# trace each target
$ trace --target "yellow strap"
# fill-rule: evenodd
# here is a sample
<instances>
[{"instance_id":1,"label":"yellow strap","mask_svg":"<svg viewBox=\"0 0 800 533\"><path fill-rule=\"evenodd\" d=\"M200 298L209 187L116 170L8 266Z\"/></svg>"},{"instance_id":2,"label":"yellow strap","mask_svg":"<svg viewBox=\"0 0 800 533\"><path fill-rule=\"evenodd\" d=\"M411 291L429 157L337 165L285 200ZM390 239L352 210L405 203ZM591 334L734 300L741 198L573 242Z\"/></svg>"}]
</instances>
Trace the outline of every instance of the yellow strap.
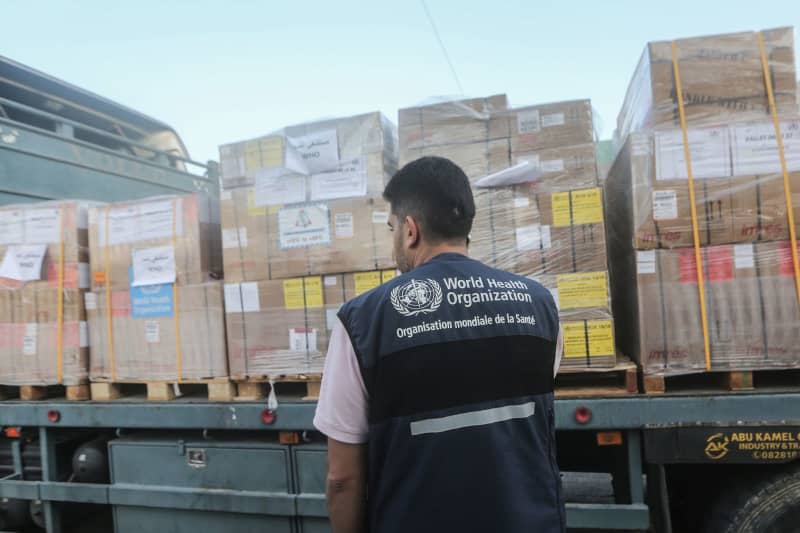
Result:
<instances>
[{"instance_id":1,"label":"yellow strap","mask_svg":"<svg viewBox=\"0 0 800 533\"><path fill-rule=\"evenodd\" d=\"M678 63L676 42L672 41L671 45L673 66L676 88L680 123L683 139L684 153L689 189L689 198L694 248L701 316L706 371L711 371L711 357L707 311L705 295L705 285L696 206L696 200L687 129L680 72Z\"/></svg>"},{"instance_id":2,"label":"yellow strap","mask_svg":"<svg viewBox=\"0 0 800 533\"><path fill-rule=\"evenodd\" d=\"M110 271L109 265L110 261L110 248L109 215L110 207L107 206L105 210L104 225L105 229L104 258L104 279L105 293L108 343L109 357L109 363L111 371L111 381L116 382L116 370L112 322L112 299L111 294Z\"/></svg>"},{"instance_id":3,"label":"yellow strap","mask_svg":"<svg viewBox=\"0 0 800 533\"><path fill-rule=\"evenodd\" d=\"M177 380L179 384L182 380L183 368L182 349L180 325L179 298L177 271L176 277L173 283L173 297L174 323L176 350L176 364ZM172 239L173 253L177 263L177 209L177 198L174 198L172 208L173 213L172 220Z\"/></svg>"},{"instance_id":4,"label":"yellow strap","mask_svg":"<svg viewBox=\"0 0 800 533\"><path fill-rule=\"evenodd\" d=\"M756 33L758 42L764 78L766 86L769 104L776 135L776 140L783 178L784 191L787 210L791 250L793 265L797 298L800 303L800 261L798 257L797 239L789 175L782 135L769 69L764 41L761 32Z\"/></svg>"},{"instance_id":5,"label":"yellow strap","mask_svg":"<svg viewBox=\"0 0 800 533\"><path fill-rule=\"evenodd\" d=\"M62 205L60 209L60 227L59 250L59 257L57 277L58 277L57 288L57 328L56 351L57 359L56 366L58 383L63 383L63 340L64 318L64 290L65 246L64 242L65 236L64 220L65 216L65 206Z\"/></svg>"}]
</instances>

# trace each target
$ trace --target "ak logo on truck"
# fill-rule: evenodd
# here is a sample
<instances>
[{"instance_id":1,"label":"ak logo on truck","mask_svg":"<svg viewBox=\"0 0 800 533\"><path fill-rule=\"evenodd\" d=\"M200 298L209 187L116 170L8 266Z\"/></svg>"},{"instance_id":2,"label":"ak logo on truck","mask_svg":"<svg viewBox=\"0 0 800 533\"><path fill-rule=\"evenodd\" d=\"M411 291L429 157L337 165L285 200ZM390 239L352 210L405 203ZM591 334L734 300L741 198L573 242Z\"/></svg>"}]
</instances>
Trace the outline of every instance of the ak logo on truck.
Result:
<instances>
[{"instance_id":1,"label":"ak logo on truck","mask_svg":"<svg viewBox=\"0 0 800 533\"><path fill-rule=\"evenodd\" d=\"M721 459L727 455L729 451L728 447L730 440L728 437L721 433L717 433L708 437L705 449L705 453L710 459L715 460Z\"/></svg>"}]
</instances>

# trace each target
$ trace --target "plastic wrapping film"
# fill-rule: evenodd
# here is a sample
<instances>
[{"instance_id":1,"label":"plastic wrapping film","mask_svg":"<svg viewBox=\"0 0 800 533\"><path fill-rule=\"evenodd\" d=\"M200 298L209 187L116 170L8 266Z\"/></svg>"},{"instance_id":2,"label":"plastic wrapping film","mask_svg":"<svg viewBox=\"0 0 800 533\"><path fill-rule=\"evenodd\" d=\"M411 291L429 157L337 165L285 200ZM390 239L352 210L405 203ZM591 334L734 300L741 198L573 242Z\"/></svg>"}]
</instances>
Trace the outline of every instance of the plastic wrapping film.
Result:
<instances>
[{"instance_id":1,"label":"plastic wrapping film","mask_svg":"<svg viewBox=\"0 0 800 533\"><path fill-rule=\"evenodd\" d=\"M88 381L88 343L82 293L89 287L88 242L87 233L88 210L92 202L64 200L4 206L0 207L0 340L0 383L10 385L78 385ZM59 285L62 295L59 299Z\"/></svg>"},{"instance_id":2,"label":"plastic wrapping film","mask_svg":"<svg viewBox=\"0 0 800 533\"><path fill-rule=\"evenodd\" d=\"M397 131L394 125L378 111L349 117L323 120L291 126L258 138L220 146L220 158L223 188L227 188L255 185L258 192L257 205L269 205L326 200L357 196L380 196L385 183L397 168Z\"/></svg>"},{"instance_id":3,"label":"plastic wrapping film","mask_svg":"<svg viewBox=\"0 0 800 533\"><path fill-rule=\"evenodd\" d=\"M183 195L153 197L135 201L119 202L89 209L89 241L93 290L105 290L107 285L113 290L128 287L137 282L149 283L145 276L171 276L180 284L197 284L222 275L219 206L218 199L211 195L195 193ZM136 280L137 275L143 279Z\"/></svg>"},{"instance_id":4,"label":"plastic wrapping film","mask_svg":"<svg viewBox=\"0 0 800 533\"><path fill-rule=\"evenodd\" d=\"M489 265L535 279L551 290L559 306L565 344L563 367L609 367L615 365L614 328L609 298L602 191L598 187L591 105L587 99L510 109L504 94L484 98L438 103L401 110L399 117L401 165L424 155L435 155L451 159L463 169L472 182L476 205L476 215L470 236L469 255Z\"/></svg>"},{"instance_id":5,"label":"plastic wrapping film","mask_svg":"<svg viewBox=\"0 0 800 533\"><path fill-rule=\"evenodd\" d=\"M619 348L639 362L646 374L668 375L715 370L746 370L796 367L800 363L795 346L800 324L790 241L790 214L797 221L800 198L800 122L794 113L781 113L796 97L791 29L763 31L765 56L773 87L787 173L784 177L756 33L749 33L675 41L676 64L672 64L671 42L650 44L648 51L657 50L673 73L677 66L683 95L686 132L667 121L640 121L636 127L651 124L656 128L631 133L624 142L605 183L611 280ZM698 250L695 246L686 151L691 163L694 191ZM691 94L731 98L730 107L719 106L717 100L696 98ZM641 64L625 102L629 106ZM788 213L787 190L794 210ZM784 78L788 68L791 73L791 84ZM678 93L674 74L669 82ZM699 284L698 267L704 284Z\"/></svg>"},{"instance_id":6,"label":"plastic wrapping film","mask_svg":"<svg viewBox=\"0 0 800 533\"><path fill-rule=\"evenodd\" d=\"M231 376L234 380L257 380L289 375L321 373L324 367L324 358L331 330L337 321L336 314L340 306L350 299L394 277L397 273L393 268L387 270L253 282L225 283L225 294L228 353Z\"/></svg>"},{"instance_id":7,"label":"plastic wrapping film","mask_svg":"<svg viewBox=\"0 0 800 533\"><path fill-rule=\"evenodd\" d=\"M177 286L177 311L172 284L113 290L108 299L104 290L86 293L86 308L91 356L90 377L92 381L128 382L200 380L228 376L225 346L223 282L209 282L201 284ZM110 321L108 307L109 301L111 305Z\"/></svg>"},{"instance_id":8,"label":"plastic wrapping film","mask_svg":"<svg viewBox=\"0 0 800 533\"><path fill-rule=\"evenodd\" d=\"M766 118L770 114L756 32L743 32L675 40L675 44L681 72L686 118L689 125L715 124L741 118ZM617 136L624 140L631 133L640 130L679 127L679 117L672 61L672 41L658 41L647 44L631 80L617 122ZM779 113L796 113L797 76L795 64L793 27L762 30L773 83L774 94Z\"/></svg>"}]
</instances>

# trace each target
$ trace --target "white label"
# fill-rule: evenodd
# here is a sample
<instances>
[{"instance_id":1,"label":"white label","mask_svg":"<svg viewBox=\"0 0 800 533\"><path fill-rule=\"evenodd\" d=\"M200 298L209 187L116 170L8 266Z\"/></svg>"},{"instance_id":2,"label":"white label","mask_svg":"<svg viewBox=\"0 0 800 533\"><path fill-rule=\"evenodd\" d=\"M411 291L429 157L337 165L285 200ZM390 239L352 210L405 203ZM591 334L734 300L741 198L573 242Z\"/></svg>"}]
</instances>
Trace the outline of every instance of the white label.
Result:
<instances>
[{"instance_id":1,"label":"white label","mask_svg":"<svg viewBox=\"0 0 800 533\"><path fill-rule=\"evenodd\" d=\"M337 284L337 277L335 276L325 276L324 279L324 285L327 286L336 286Z\"/></svg>"},{"instance_id":2,"label":"white label","mask_svg":"<svg viewBox=\"0 0 800 533\"><path fill-rule=\"evenodd\" d=\"M90 282L91 278L90 273L90 265L87 263L79 263L78 268L78 285L80 289L86 289L90 288Z\"/></svg>"},{"instance_id":3,"label":"white label","mask_svg":"<svg viewBox=\"0 0 800 533\"><path fill-rule=\"evenodd\" d=\"M23 355L36 355L37 351L38 325L37 323L26 323L25 327L25 331L23 339Z\"/></svg>"},{"instance_id":4,"label":"white label","mask_svg":"<svg viewBox=\"0 0 800 533\"><path fill-rule=\"evenodd\" d=\"M389 215L388 211L372 211L372 224L387 224L389 219Z\"/></svg>"},{"instance_id":5,"label":"white label","mask_svg":"<svg viewBox=\"0 0 800 533\"><path fill-rule=\"evenodd\" d=\"M17 244L23 243L24 239L24 225L23 210L0 210L0 245Z\"/></svg>"},{"instance_id":6,"label":"white label","mask_svg":"<svg viewBox=\"0 0 800 533\"><path fill-rule=\"evenodd\" d=\"M535 225L524 226L516 228L516 246L518 251L527 251L545 249L551 248L551 242L550 225Z\"/></svg>"},{"instance_id":7,"label":"white label","mask_svg":"<svg viewBox=\"0 0 800 533\"><path fill-rule=\"evenodd\" d=\"M529 110L525 111L519 111L517 115L518 133L521 135L531 133L535 133L540 131L540 123L539 110Z\"/></svg>"},{"instance_id":8,"label":"white label","mask_svg":"<svg viewBox=\"0 0 800 533\"><path fill-rule=\"evenodd\" d=\"M115 208L111 208L107 213L104 209L98 210L98 230L100 245L105 247L107 241L111 246L146 240L154 240L172 238L173 232L177 236L181 236L183 232L182 199L166 200L150 202ZM106 241L106 221L110 238Z\"/></svg>"},{"instance_id":9,"label":"white label","mask_svg":"<svg viewBox=\"0 0 800 533\"><path fill-rule=\"evenodd\" d=\"M280 205L298 203L303 203L306 199L306 192L305 177L298 175L289 175L277 176L269 174L269 169L260 169L256 171L256 177L254 203L257 207L272 205Z\"/></svg>"},{"instance_id":10,"label":"white label","mask_svg":"<svg viewBox=\"0 0 800 533\"><path fill-rule=\"evenodd\" d=\"M24 242L30 244L46 244L59 242L61 238L61 209L57 208L44 208L42 209L26 209L24 215L25 231Z\"/></svg>"},{"instance_id":11,"label":"white label","mask_svg":"<svg viewBox=\"0 0 800 533\"><path fill-rule=\"evenodd\" d=\"M220 196L221 200L225 201L229 201L232 200L232 195L231 191L222 190Z\"/></svg>"},{"instance_id":12,"label":"white label","mask_svg":"<svg viewBox=\"0 0 800 533\"><path fill-rule=\"evenodd\" d=\"M288 138L289 145L296 152L306 169L308 174L318 173L332 170L338 168L339 162L337 130L330 130L322 131L298 137Z\"/></svg>"},{"instance_id":13,"label":"white label","mask_svg":"<svg viewBox=\"0 0 800 533\"><path fill-rule=\"evenodd\" d=\"M0 265L0 277L23 281L35 281L41 279L42 263L47 250L47 245L43 244L39 245L12 245L8 247L6 252Z\"/></svg>"},{"instance_id":14,"label":"white label","mask_svg":"<svg viewBox=\"0 0 800 533\"><path fill-rule=\"evenodd\" d=\"M553 160L547 160L541 161L540 165L540 169L544 172L559 172L564 171L564 163L563 159L557 159Z\"/></svg>"},{"instance_id":15,"label":"white label","mask_svg":"<svg viewBox=\"0 0 800 533\"><path fill-rule=\"evenodd\" d=\"M656 259L655 250L650 250L648 251L637 251L637 274L656 274Z\"/></svg>"},{"instance_id":16,"label":"white label","mask_svg":"<svg viewBox=\"0 0 800 533\"><path fill-rule=\"evenodd\" d=\"M342 239L345 238L352 238L354 235L354 218L352 213L338 213L334 215L335 234L336 238Z\"/></svg>"},{"instance_id":17,"label":"white label","mask_svg":"<svg viewBox=\"0 0 800 533\"><path fill-rule=\"evenodd\" d=\"M338 315L339 308L326 308L326 324L328 330L332 330L335 326L338 319L337 313Z\"/></svg>"},{"instance_id":18,"label":"white label","mask_svg":"<svg viewBox=\"0 0 800 533\"><path fill-rule=\"evenodd\" d=\"M89 347L89 342L88 325L86 321L79 321L79 348L85 348Z\"/></svg>"},{"instance_id":19,"label":"white label","mask_svg":"<svg viewBox=\"0 0 800 533\"><path fill-rule=\"evenodd\" d=\"M782 171L777 145L774 124L770 122L756 124L730 126L733 138L733 175L743 175L773 173L777 173ZM800 170L800 120L787 120L780 123L784 149L784 154L789 171Z\"/></svg>"},{"instance_id":20,"label":"white label","mask_svg":"<svg viewBox=\"0 0 800 533\"><path fill-rule=\"evenodd\" d=\"M317 351L317 330L314 328L292 328L290 331L290 350L301 352L313 352Z\"/></svg>"},{"instance_id":21,"label":"white label","mask_svg":"<svg viewBox=\"0 0 800 533\"><path fill-rule=\"evenodd\" d=\"M239 283L230 283L224 285L224 300L226 313L242 313L242 301Z\"/></svg>"},{"instance_id":22,"label":"white label","mask_svg":"<svg viewBox=\"0 0 800 533\"><path fill-rule=\"evenodd\" d=\"M256 312L260 311L260 302L257 282L246 282L240 284L242 308L243 312Z\"/></svg>"},{"instance_id":23,"label":"white label","mask_svg":"<svg viewBox=\"0 0 800 533\"><path fill-rule=\"evenodd\" d=\"M170 245L157 247L141 249L134 249L132 252L133 274L133 281L131 285L135 287L156 284L173 283L176 279L175 252L174 247Z\"/></svg>"},{"instance_id":24,"label":"white label","mask_svg":"<svg viewBox=\"0 0 800 533\"><path fill-rule=\"evenodd\" d=\"M311 179L311 200L315 201L362 196L367 195L367 177L361 159L355 159L341 164L337 170L313 175Z\"/></svg>"},{"instance_id":25,"label":"white label","mask_svg":"<svg viewBox=\"0 0 800 533\"><path fill-rule=\"evenodd\" d=\"M730 175L730 142L727 129L718 127L692 129L688 130L688 135L692 170L694 178L706 178L725 177ZM681 130L671 130L655 133L656 161L656 180L684 179L688 177L686 165L683 138Z\"/></svg>"},{"instance_id":26,"label":"white label","mask_svg":"<svg viewBox=\"0 0 800 533\"><path fill-rule=\"evenodd\" d=\"M245 248L248 246L247 233L247 228L243 226L243 227L222 230L222 245L224 249L237 248Z\"/></svg>"},{"instance_id":27,"label":"white label","mask_svg":"<svg viewBox=\"0 0 800 533\"><path fill-rule=\"evenodd\" d=\"M331 244L331 232L329 208L324 204L314 204L297 207L281 209L278 214L279 242L281 249L287 249L318 245Z\"/></svg>"},{"instance_id":28,"label":"white label","mask_svg":"<svg viewBox=\"0 0 800 533\"><path fill-rule=\"evenodd\" d=\"M527 197L515 197L514 200L514 204L513 204L515 208L525 208L529 207L530 203L529 198Z\"/></svg>"},{"instance_id":29,"label":"white label","mask_svg":"<svg viewBox=\"0 0 800 533\"><path fill-rule=\"evenodd\" d=\"M154 320L146 320L144 325L145 329L145 339L147 343L160 343L160 326L158 321Z\"/></svg>"},{"instance_id":30,"label":"white label","mask_svg":"<svg viewBox=\"0 0 800 533\"><path fill-rule=\"evenodd\" d=\"M734 246L734 261L736 269L750 269L755 267L753 244L739 244Z\"/></svg>"},{"instance_id":31,"label":"white label","mask_svg":"<svg viewBox=\"0 0 800 533\"><path fill-rule=\"evenodd\" d=\"M97 297L95 293L87 292L84 296L86 310L97 310Z\"/></svg>"},{"instance_id":32,"label":"white label","mask_svg":"<svg viewBox=\"0 0 800 533\"><path fill-rule=\"evenodd\" d=\"M565 123L565 115L562 113L556 113L552 114L541 115L541 127L544 128L548 127L564 125Z\"/></svg>"},{"instance_id":33,"label":"white label","mask_svg":"<svg viewBox=\"0 0 800 533\"><path fill-rule=\"evenodd\" d=\"M666 220L673 220L678 218L678 206L676 190L653 190L652 197L653 206L652 210L653 214L653 219L657 221Z\"/></svg>"},{"instance_id":34,"label":"white label","mask_svg":"<svg viewBox=\"0 0 800 533\"><path fill-rule=\"evenodd\" d=\"M557 310L560 306L559 295L558 289L557 288L556 288L549 289L550 292L553 297Z\"/></svg>"}]
</instances>

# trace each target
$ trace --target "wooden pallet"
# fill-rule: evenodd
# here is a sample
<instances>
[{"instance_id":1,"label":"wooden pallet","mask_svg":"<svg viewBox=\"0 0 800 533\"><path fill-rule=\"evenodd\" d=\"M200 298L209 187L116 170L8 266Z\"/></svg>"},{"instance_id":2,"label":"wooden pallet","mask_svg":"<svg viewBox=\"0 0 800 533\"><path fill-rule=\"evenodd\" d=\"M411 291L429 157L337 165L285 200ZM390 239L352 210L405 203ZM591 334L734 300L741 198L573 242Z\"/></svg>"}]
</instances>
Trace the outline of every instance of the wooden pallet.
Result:
<instances>
[{"instance_id":1,"label":"wooden pallet","mask_svg":"<svg viewBox=\"0 0 800 533\"><path fill-rule=\"evenodd\" d=\"M647 375L643 376L643 390L645 394L654 395L669 393L708 392L741 392L782 389L800 390L800 369L785 369L781 370L746 370L716 371L692 374L667 376Z\"/></svg>"},{"instance_id":2,"label":"wooden pallet","mask_svg":"<svg viewBox=\"0 0 800 533\"><path fill-rule=\"evenodd\" d=\"M280 398L290 396L295 397L299 396L304 400L316 400L319 396L322 375L318 373L279 375L242 378L232 378L236 383L238 393L235 399L239 401L260 401L268 397L270 382L274 383L276 395Z\"/></svg>"},{"instance_id":3,"label":"wooden pallet","mask_svg":"<svg viewBox=\"0 0 800 533\"><path fill-rule=\"evenodd\" d=\"M89 384L82 384L80 385L53 385L49 386L33 385L7 386L0 386L0 400L16 399L26 401L38 401L51 399L65 399L68 401L84 401L90 399L90 389Z\"/></svg>"},{"instance_id":4,"label":"wooden pallet","mask_svg":"<svg viewBox=\"0 0 800 533\"><path fill-rule=\"evenodd\" d=\"M555 394L556 398L621 396L634 395L638 393L637 375L637 365L625 356L618 355L616 365L610 368L579 368L561 367L556 377Z\"/></svg>"},{"instance_id":5,"label":"wooden pallet","mask_svg":"<svg viewBox=\"0 0 800 533\"><path fill-rule=\"evenodd\" d=\"M95 382L91 383L91 399L98 401L113 401L144 393L148 401L171 401L180 396L176 393L180 390L181 396L199 394L211 401L232 401L236 395L236 385L226 378L216 378L214 379L183 380L178 383L170 381L149 381Z\"/></svg>"}]
</instances>

